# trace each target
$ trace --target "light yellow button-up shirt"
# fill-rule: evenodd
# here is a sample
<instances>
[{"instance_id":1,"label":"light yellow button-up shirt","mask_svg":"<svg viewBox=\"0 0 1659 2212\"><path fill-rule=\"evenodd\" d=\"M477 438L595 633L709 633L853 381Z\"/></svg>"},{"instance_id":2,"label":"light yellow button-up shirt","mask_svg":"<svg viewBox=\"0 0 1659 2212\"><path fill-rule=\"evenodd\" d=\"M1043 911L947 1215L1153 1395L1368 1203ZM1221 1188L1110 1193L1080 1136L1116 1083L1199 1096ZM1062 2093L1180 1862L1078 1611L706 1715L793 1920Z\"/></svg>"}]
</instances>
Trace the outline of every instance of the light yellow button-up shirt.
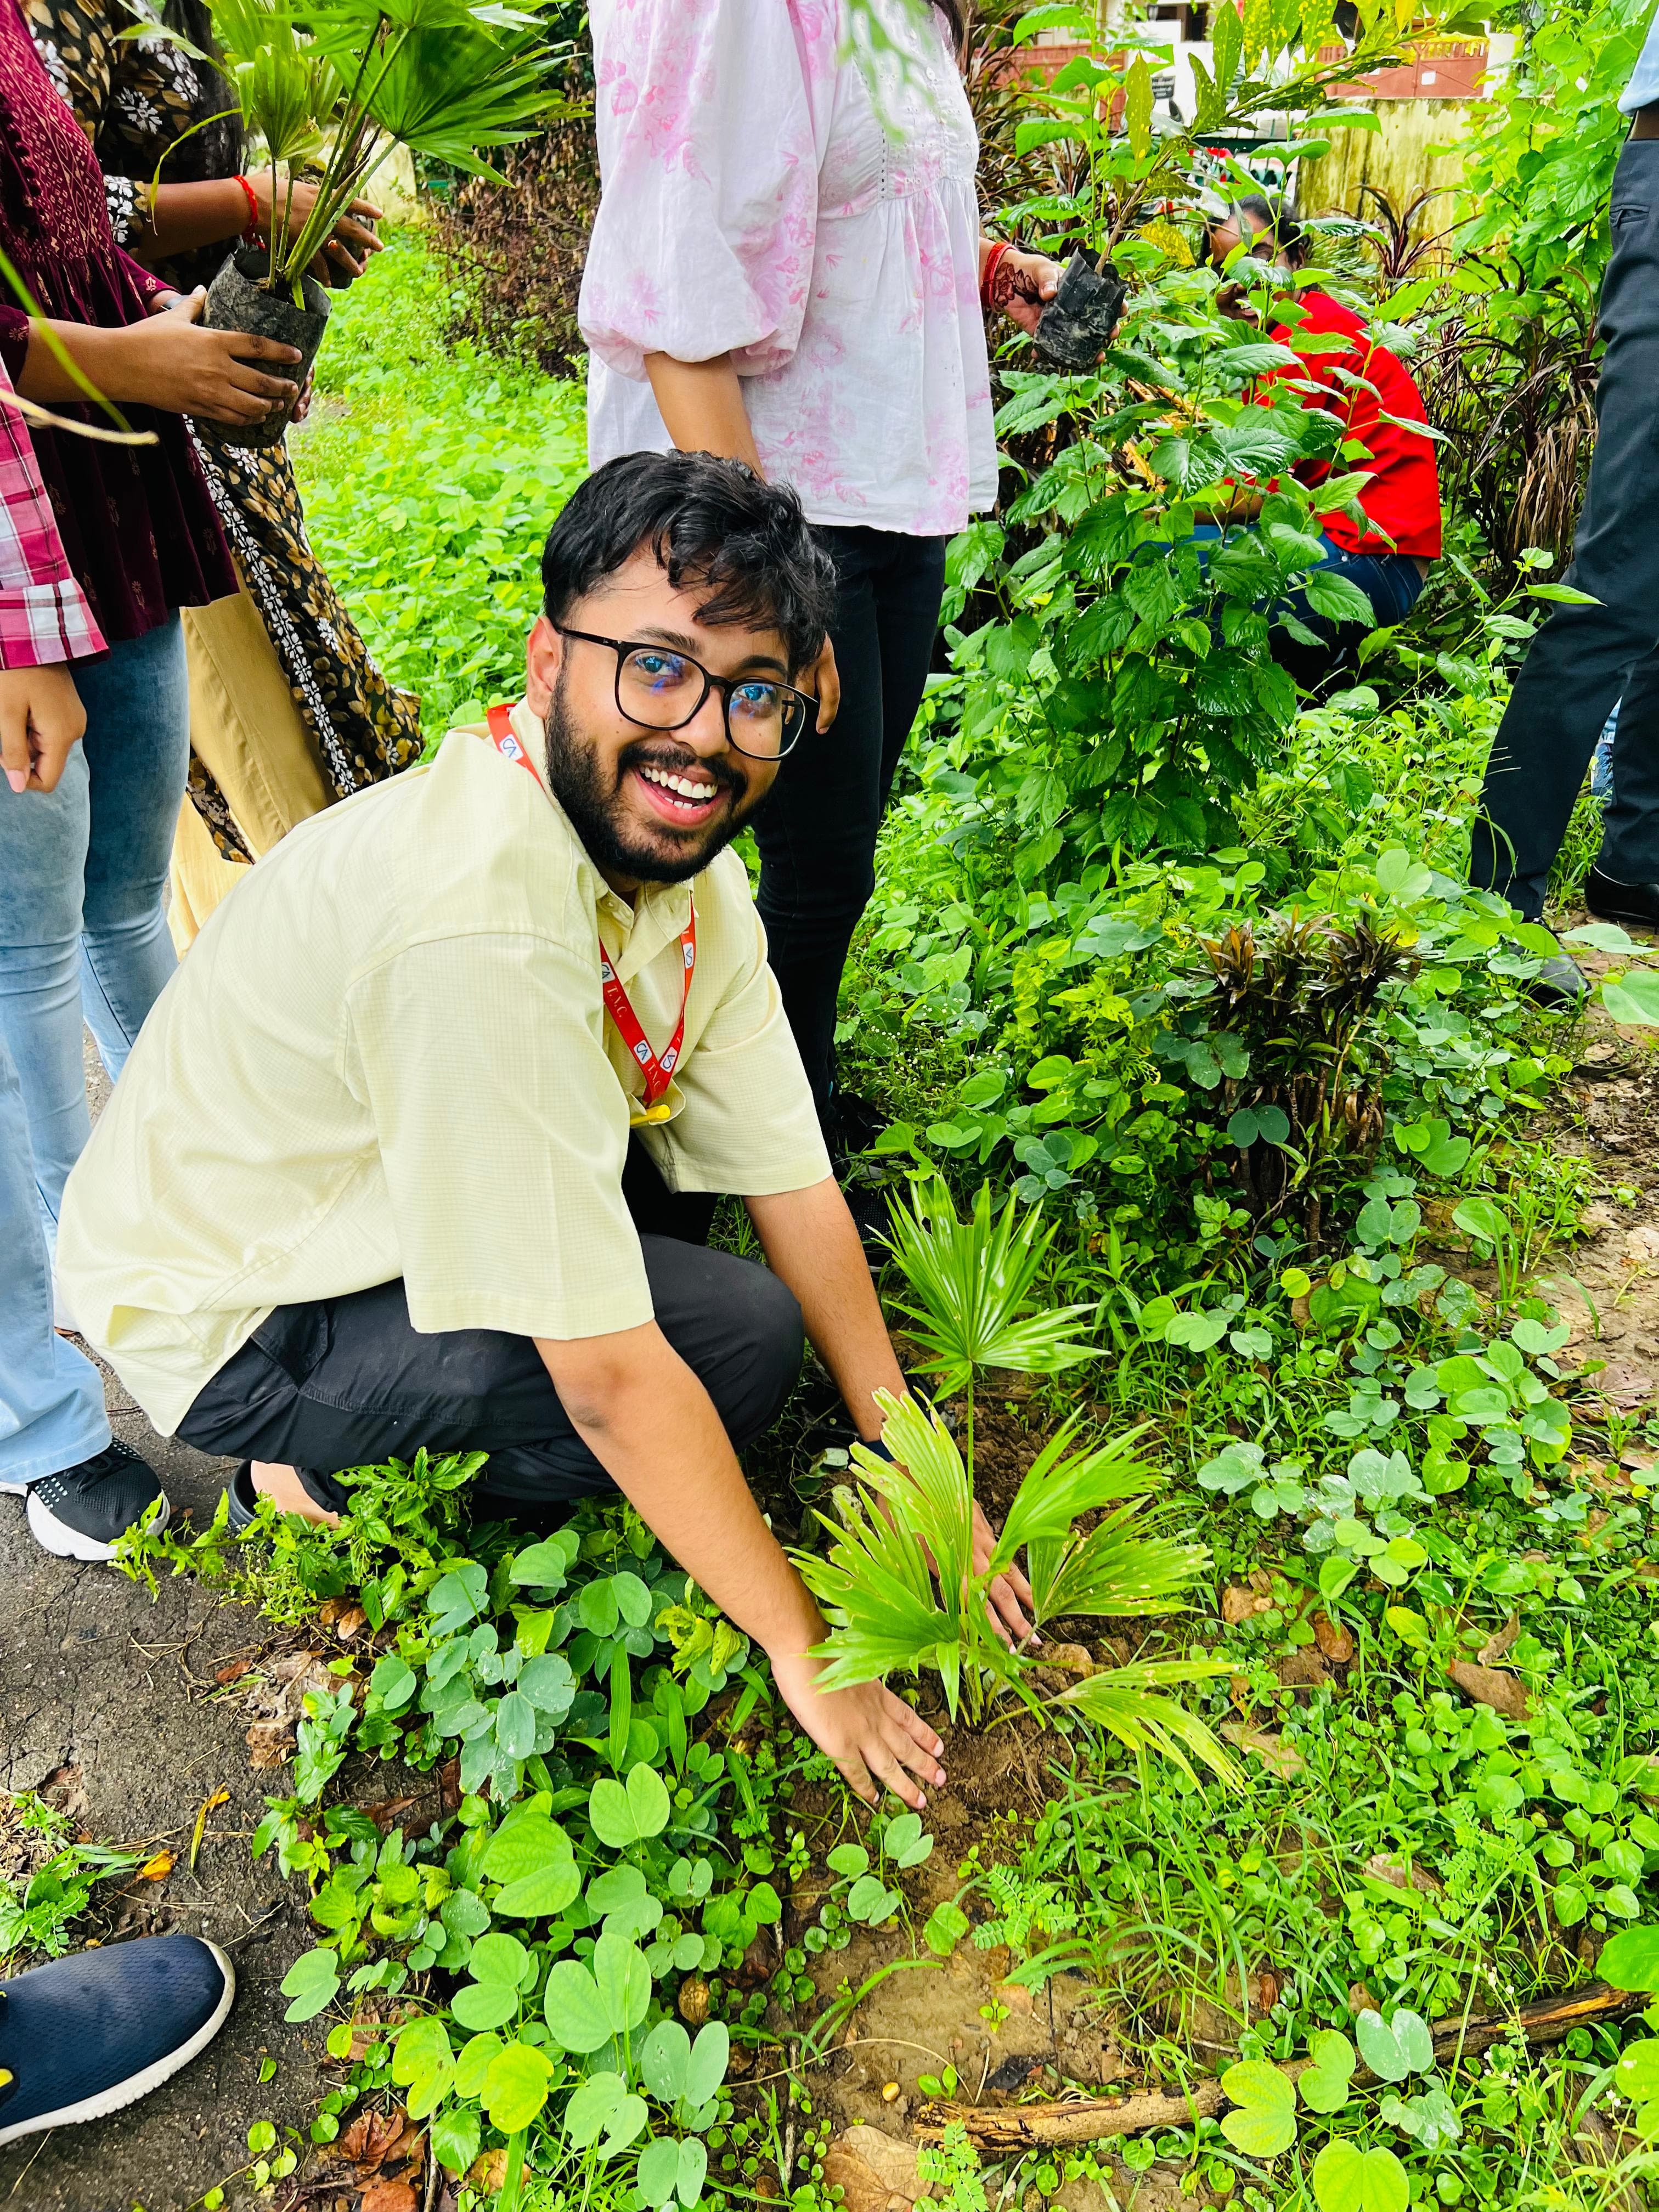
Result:
<instances>
[{"instance_id":1,"label":"light yellow button-up shirt","mask_svg":"<svg viewBox=\"0 0 1659 2212\"><path fill-rule=\"evenodd\" d=\"M642 1073L603 1012L598 961L601 937L653 1048L664 1050L678 1022L684 982L680 938L695 897L697 954L668 1121L641 1133L671 1188L760 1195L810 1187L830 1173L805 1077L784 1014L741 860L728 850L689 885L647 885L632 907L610 890L547 790L476 729L451 732L432 763L336 806L291 832L213 916L152 1012L66 1192L57 1258L64 1291L87 1339L106 1355L159 1431L172 1433L203 1387L276 1306L337 1296L403 1277L412 1323L422 1334L480 1327L561 1340L619 1331L651 1319L653 1301L620 1182ZM520 704L514 728L539 768L544 756L541 727Z\"/></svg>"}]
</instances>

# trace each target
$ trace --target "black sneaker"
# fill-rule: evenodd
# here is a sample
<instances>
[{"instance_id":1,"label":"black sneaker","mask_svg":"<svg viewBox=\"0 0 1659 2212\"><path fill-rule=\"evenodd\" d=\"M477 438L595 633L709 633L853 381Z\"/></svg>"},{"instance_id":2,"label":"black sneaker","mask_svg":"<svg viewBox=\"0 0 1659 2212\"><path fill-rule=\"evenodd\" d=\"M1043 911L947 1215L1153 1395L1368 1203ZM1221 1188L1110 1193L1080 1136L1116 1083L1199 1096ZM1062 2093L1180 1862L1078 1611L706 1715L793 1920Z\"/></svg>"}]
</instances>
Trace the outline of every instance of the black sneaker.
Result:
<instances>
[{"instance_id":1,"label":"black sneaker","mask_svg":"<svg viewBox=\"0 0 1659 2212\"><path fill-rule=\"evenodd\" d=\"M116 1540L138 1521L156 1499L162 1501L155 1528L166 1527L171 1509L153 1468L128 1445L115 1438L103 1451L70 1468L38 1479L27 1488L27 1518L34 1539L47 1553L89 1563L112 1559Z\"/></svg>"},{"instance_id":2,"label":"black sneaker","mask_svg":"<svg viewBox=\"0 0 1659 2212\"><path fill-rule=\"evenodd\" d=\"M229 1958L212 1942L185 1934L131 1940L58 1959L0 1984L0 2147L21 2136L103 2117L150 2093L195 2058L222 2027L234 1998L236 1978Z\"/></svg>"}]
</instances>

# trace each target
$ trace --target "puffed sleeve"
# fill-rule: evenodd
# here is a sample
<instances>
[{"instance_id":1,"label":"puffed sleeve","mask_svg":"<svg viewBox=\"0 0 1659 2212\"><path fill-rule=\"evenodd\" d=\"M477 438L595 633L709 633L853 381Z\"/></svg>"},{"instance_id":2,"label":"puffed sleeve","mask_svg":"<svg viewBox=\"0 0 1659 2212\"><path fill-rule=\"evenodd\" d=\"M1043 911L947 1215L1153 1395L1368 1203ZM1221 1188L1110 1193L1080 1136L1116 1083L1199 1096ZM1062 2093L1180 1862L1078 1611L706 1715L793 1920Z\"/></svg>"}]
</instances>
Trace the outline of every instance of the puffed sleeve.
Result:
<instances>
[{"instance_id":1,"label":"puffed sleeve","mask_svg":"<svg viewBox=\"0 0 1659 2212\"><path fill-rule=\"evenodd\" d=\"M596 122L603 185L581 289L578 319L590 349L618 374L642 381L648 351L696 362L731 351L740 374L765 374L789 360L798 341L811 279L817 206L818 130L827 114L826 78L833 79L835 40L823 36L829 13L822 0L595 0L591 10L596 63Z\"/></svg>"}]
</instances>

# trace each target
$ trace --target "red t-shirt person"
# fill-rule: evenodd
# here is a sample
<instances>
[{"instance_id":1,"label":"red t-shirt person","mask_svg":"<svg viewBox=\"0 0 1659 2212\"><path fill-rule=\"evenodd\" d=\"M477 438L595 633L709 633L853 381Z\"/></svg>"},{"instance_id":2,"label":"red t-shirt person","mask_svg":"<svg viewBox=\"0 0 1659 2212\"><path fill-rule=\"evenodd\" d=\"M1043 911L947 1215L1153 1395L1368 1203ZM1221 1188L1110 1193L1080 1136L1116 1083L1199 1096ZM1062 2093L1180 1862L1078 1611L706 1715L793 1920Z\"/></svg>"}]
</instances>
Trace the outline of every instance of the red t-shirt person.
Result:
<instances>
[{"instance_id":1,"label":"red t-shirt person","mask_svg":"<svg viewBox=\"0 0 1659 2212\"><path fill-rule=\"evenodd\" d=\"M1297 335L1337 333L1352 340L1347 349L1309 352L1299 368L1272 371L1272 379L1321 385L1323 394L1305 393L1304 405L1335 415L1344 423L1345 442L1357 441L1370 456L1337 463L1337 470L1369 470L1370 477L1358 491L1358 503L1376 528L1364 532L1340 512L1321 518L1325 533L1344 551L1372 554L1397 553L1434 561L1442 551L1442 520L1433 440L1399 425L1428 421L1420 392L1396 356L1370 340L1364 319L1324 292L1314 288L1297 295L1301 321L1276 326L1270 335L1280 344L1293 348ZM1310 488L1323 482L1331 471L1325 463L1304 463L1295 472Z\"/></svg>"}]
</instances>

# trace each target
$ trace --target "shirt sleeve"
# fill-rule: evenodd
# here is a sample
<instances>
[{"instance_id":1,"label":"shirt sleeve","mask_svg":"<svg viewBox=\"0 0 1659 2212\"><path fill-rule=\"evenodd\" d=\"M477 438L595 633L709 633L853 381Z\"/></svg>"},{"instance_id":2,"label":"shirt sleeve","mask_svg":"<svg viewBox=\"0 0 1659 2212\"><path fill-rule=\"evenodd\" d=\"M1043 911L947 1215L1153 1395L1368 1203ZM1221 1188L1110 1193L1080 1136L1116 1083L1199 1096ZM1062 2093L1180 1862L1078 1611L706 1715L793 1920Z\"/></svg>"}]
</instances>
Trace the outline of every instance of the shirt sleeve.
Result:
<instances>
[{"instance_id":1,"label":"shirt sleeve","mask_svg":"<svg viewBox=\"0 0 1659 2212\"><path fill-rule=\"evenodd\" d=\"M10 377L0 364L0 668L10 670L64 661L102 652L106 647L83 593L70 568L23 416L15 404Z\"/></svg>"},{"instance_id":2,"label":"shirt sleeve","mask_svg":"<svg viewBox=\"0 0 1659 2212\"><path fill-rule=\"evenodd\" d=\"M597 126L603 187L581 287L578 319L588 347L613 370L640 381L649 351L698 362L730 351L741 374L763 374L783 365L795 350L811 285L816 237L818 153L814 131L835 50L810 8L768 0L610 0L593 8Z\"/></svg>"},{"instance_id":3,"label":"shirt sleeve","mask_svg":"<svg viewBox=\"0 0 1659 2212\"><path fill-rule=\"evenodd\" d=\"M627 1100L602 1048L595 978L563 945L538 937L505 934L444 938L411 946L360 980L349 995L348 1085L364 1097L375 1122L412 1325L422 1334L483 1328L561 1340L607 1334L649 1322L654 1311L637 1235L621 1191L629 1128ZM592 1003L592 1018L572 1012Z\"/></svg>"},{"instance_id":4,"label":"shirt sleeve","mask_svg":"<svg viewBox=\"0 0 1659 2212\"><path fill-rule=\"evenodd\" d=\"M760 1196L811 1188L832 1173L808 1082L767 956L764 927L749 901L745 878L742 893L753 933L752 947L676 1078L686 1103L674 1121L641 1133L671 1188Z\"/></svg>"}]
</instances>

